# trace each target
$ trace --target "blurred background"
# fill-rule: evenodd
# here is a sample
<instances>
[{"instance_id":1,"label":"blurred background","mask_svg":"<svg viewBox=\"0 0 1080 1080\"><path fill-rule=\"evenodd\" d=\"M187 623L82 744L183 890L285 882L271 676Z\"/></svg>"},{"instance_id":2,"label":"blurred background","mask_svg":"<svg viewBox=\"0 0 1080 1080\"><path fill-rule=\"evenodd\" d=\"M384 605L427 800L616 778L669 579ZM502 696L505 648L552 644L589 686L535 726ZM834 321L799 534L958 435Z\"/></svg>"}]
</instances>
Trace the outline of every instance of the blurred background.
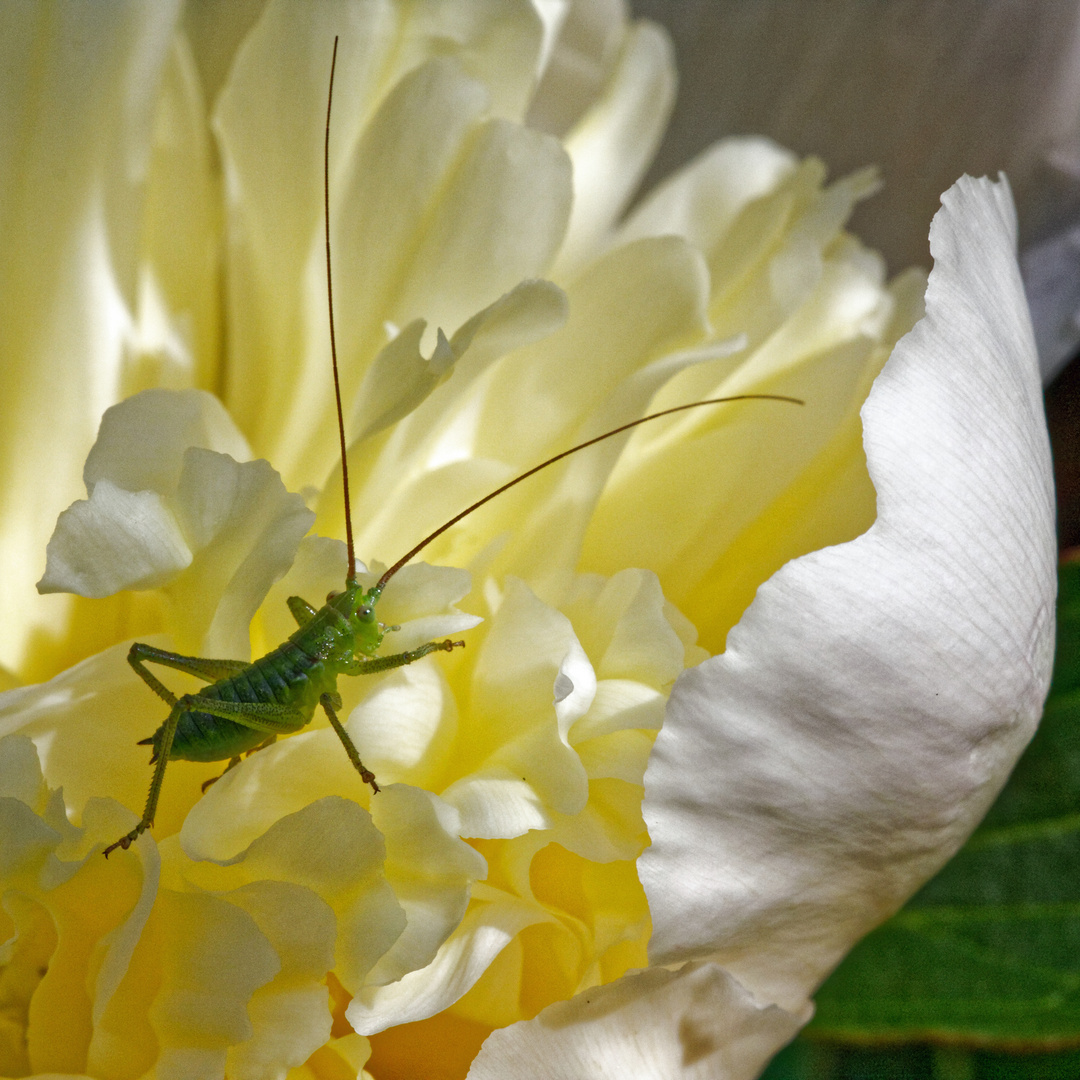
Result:
<instances>
[{"instance_id":1,"label":"blurred background","mask_svg":"<svg viewBox=\"0 0 1080 1080\"><path fill-rule=\"evenodd\" d=\"M634 14L664 24L673 38L681 86L673 117L645 190L725 135L762 133L800 154L821 157L834 178L871 163L879 168L884 188L856 209L850 230L884 255L892 274L913 263L930 267L927 234L941 194L962 174L1008 174L1018 206L1021 262L1038 341L1055 469L1062 564L1057 665L1042 728L992 812L964 850L896 918L861 944L819 992L817 1019L769 1068L765 1080L1080 1080L1080 561L1080 224L1080 2L1068 0L630 0Z\"/></svg>"}]
</instances>

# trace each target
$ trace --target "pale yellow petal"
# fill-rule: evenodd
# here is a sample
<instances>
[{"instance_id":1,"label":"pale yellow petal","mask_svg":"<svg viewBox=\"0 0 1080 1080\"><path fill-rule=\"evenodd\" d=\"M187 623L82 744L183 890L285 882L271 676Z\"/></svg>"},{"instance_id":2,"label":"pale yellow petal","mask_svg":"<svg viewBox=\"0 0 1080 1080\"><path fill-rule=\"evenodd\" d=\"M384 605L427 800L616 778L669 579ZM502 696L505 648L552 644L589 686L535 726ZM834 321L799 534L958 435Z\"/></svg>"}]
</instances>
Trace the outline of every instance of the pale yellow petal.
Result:
<instances>
[{"instance_id":1,"label":"pale yellow petal","mask_svg":"<svg viewBox=\"0 0 1080 1080\"><path fill-rule=\"evenodd\" d=\"M139 228L147 175L147 148L158 89L180 5L167 2L90 12L82 8L7 8L0 43L0 76L5 105L0 120L0 217L4 254L0 264L0 559L5 568L0 587L4 618L0 634L0 662L14 671L32 663L32 643L43 635L61 635L73 604L65 598L41 599L32 589L41 572L43 547L61 510L81 495L80 471L102 411L117 398L135 294Z\"/></svg>"},{"instance_id":2,"label":"pale yellow petal","mask_svg":"<svg viewBox=\"0 0 1080 1080\"><path fill-rule=\"evenodd\" d=\"M565 143L574 167L574 207L566 238L556 265L557 280L569 279L608 242L608 235L634 193L659 144L675 99L676 77L672 47L665 30L654 24L642 21L631 25L626 31L618 60L601 96L567 135Z\"/></svg>"},{"instance_id":3,"label":"pale yellow petal","mask_svg":"<svg viewBox=\"0 0 1080 1080\"><path fill-rule=\"evenodd\" d=\"M274 470L265 460L238 464L227 456L191 447L185 454L183 471L173 505L176 518L197 552L190 568L170 585L170 628L181 651L206 655L245 659L249 656L248 626L271 584L288 570L298 545L315 518L300 496L287 491Z\"/></svg>"},{"instance_id":4,"label":"pale yellow petal","mask_svg":"<svg viewBox=\"0 0 1080 1080\"><path fill-rule=\"evenodd\" d=\"M495 958L522 929L545 916L530 906L506 897L501 903L485 902L471 908L458 928L439 950L432 963L387 986L365 988L354 998L347 1011L348 1019L357 1031L369 1035L395 1025L419 1020L435 1014L452 1004L472 987Z\"/></svg>"}]
</instances>

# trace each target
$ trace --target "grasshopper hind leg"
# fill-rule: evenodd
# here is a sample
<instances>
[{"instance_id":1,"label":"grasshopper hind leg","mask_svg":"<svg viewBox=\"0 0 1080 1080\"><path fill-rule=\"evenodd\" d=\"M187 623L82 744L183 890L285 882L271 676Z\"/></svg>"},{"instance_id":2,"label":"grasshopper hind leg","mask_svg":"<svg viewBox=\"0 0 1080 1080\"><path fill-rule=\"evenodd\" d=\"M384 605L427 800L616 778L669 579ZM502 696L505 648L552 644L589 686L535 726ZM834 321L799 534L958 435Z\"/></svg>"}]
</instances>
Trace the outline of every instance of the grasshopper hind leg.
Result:
<instances>
[{"instance_id":1,"label":"grasshopper hind leg","mask_svg":"<svg viewBox=\"0 0 1080 1080\"><path fill-rule=\"evenodd\" d=\"M154 771L142 818L135 828L105 849L103 853L105 857L118 848L126 849L145 831L152 826L155 815L166 766L168 762L175 733L179 718L185 707L183 703L175 699L163 728Z\"/></svg>"}]
</instances>

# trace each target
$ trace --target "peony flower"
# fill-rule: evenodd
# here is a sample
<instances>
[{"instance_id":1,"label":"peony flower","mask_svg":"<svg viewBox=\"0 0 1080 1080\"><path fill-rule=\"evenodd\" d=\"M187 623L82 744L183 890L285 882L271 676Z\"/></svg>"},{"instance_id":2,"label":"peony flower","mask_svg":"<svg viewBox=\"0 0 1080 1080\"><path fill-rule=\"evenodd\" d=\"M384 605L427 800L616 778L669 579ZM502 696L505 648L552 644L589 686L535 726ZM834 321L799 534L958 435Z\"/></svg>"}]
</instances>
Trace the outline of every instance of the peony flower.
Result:
<instances>
[{"instance_id":1,"label":"peony flower","mask_svg":"<svg viewBox=\"0 0 1080 1080\"><path fill-rule=\"evenodd\" d=\"M215 1077L343 1076L753 1077L811 1014L813 990L850 947L940 867L978 822L1034 728L1049 678L1053 636L1054 552L1048 457L1033 340L1015 262L1015 220L1006 183L965 179L947 192L931 230L932 276L909 273L887 283L881 260L843 230L849 212L876 184L866 172L826 185L823 167L758 138L721 142L625 213L661 133L675 85L668 44L657 28L582 4L305 5L274 0L241 16L155 6L84 19L76 9L8 15L10 116L28 115L5 196L19 246L5 271L5 470L8 622L0 645L16 686L0 697L0 862L5 920L0 1068L4 1075ZM803 399L693 409L608 441L515 488L446 533L391 579L378 604L386 655L453 634L466 649L339 683L347 731L383 789L374 797L322 717L237 764L170 762L153 830L107 861L99 853L136 823L150 778L143 746L168 711L124 661L132 638L186 654L247 660L293 633L288 596L318 604L347 574L325 301L320 159L330 47L339 33L329 202L353 521L365 584L463 506L548 455L650 411L706 397L767 392Z\"/></svg>"}]
</instances>

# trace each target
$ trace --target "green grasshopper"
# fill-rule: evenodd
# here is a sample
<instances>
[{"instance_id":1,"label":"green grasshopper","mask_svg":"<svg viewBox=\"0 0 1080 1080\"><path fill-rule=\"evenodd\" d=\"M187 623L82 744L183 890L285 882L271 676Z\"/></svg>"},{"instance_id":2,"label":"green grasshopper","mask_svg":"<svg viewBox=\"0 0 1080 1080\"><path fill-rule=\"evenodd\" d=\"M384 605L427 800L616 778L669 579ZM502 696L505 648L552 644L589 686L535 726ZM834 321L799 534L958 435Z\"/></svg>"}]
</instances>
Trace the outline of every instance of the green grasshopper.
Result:
<instances>
[{"instance_id":1,"label":"green grasshopper","mask_svg":"<svg viewBox=\"0 0 1080 1080\"><path fill-rule=\"evenodd\" d=\"M324 606L318 610L297 595L286 601L299 628L280 646L254 662L186 656L134 642L126 659L135 671L170 708L169 716L153 735L138 744L153 746L152 764L156 763L141 821L130 832L103 850L106 857L117 848L125 849L153 824L166 766L173 759L203 762L228 761L225 772L239 764L241 756L270 744L280 735L292 734L312 722L317 705L322 707L362 781L379 791L374 774L362 764L358 751L337 715L343 704L337 689L337 677L369 675L408 665L432 653L465 646L463 641L428 642L410 650L386 656L376 656L387 628L375 617L378 600L392 577L441 534L482 506L534 474L583 449L659 417L702 406L746 400L769 400L803 404L799 399L769 394L748 394L702 400L650 414L603 433L543 461L478 500L440 526L392 565L373 586L365 590L357 579L351 515L346 447L334 328L329 227L329 138L333 83L338 41L335 37L330 76L324 150L324 185L327 275L331 354L343 479L348 570L343 591L330 593ZM198 693L176 696L146 667L151 662L203 679L209 684Z\"/></svg>"}]
</instances>

